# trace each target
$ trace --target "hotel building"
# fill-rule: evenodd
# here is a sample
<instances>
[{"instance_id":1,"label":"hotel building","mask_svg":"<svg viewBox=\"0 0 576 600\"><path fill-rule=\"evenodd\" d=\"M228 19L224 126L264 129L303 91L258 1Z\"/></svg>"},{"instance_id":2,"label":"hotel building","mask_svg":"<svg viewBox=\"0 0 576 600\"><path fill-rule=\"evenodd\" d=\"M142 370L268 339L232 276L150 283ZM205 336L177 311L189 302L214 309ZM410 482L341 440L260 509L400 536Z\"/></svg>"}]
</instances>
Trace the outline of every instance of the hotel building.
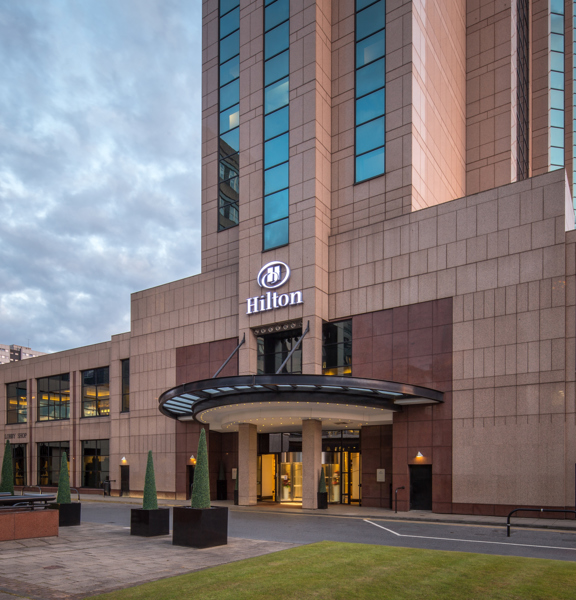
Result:
<instances>
[{"instance_id":1,"label":"hotel building","mask_svg":"<svg viewBox=\"0 0 576 600\"><path fill-rule=\"evenodd\" d=\"M232 497L237 474L239 503L292 502L315 509L320 470L326 473L330 501L388 508L398 487L398 509L420 508L442 513L504 514L517 506L573 508L576 458L575 347L574 118L574 2L567 0L446 0L203 0L202 273L131 295L131 330L103 343L0 366L0 422L16 456L17 484L54 486L61 452L68 451L73 487L96 488L109 476L114 493L142 493L147 451L154 450L157 490L165 498L188 497L200 427L207 427L213 493Z\"/></svg>"}]
</instances>

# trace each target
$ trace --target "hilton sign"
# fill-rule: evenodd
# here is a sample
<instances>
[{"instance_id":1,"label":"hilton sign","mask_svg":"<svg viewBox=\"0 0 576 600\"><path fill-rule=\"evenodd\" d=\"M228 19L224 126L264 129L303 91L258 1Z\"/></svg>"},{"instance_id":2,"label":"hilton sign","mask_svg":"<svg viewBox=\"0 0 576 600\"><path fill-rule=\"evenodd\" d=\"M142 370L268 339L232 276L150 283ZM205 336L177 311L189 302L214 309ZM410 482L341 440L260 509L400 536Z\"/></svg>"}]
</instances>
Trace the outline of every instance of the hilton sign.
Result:
<instances>
[{"instance_id":1,"label":"hilton sign","mask_svg":"<svg viewBox=\"0 0 576 600\"><path fill-rule=\"evenodd\" d=\"M279 294L275 291L266 291L264 294L247 299L247 315L285 307L303 304L303 298L302 291L291 292ZM260 287L264 289L271 290L278 288L285 284L288 280L290 276L290 269L285 263L278 261L273 261L263 266L259 272L257 277L257 281Z\"/></svg>"}]
</instances>

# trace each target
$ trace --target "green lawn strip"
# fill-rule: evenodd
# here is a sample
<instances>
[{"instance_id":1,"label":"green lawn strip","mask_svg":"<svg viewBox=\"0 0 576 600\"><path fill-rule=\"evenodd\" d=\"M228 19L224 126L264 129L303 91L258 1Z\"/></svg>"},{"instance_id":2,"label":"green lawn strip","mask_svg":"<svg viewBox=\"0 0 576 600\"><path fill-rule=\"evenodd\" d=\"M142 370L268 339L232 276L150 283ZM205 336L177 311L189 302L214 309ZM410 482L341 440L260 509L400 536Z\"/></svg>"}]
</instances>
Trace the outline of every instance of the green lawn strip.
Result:
<instances>
[{"instance_id":1,"label":"green lawn strip","mask_svg":"<svg viewBox=\"0 0 576 600\"><path fill-rule=\"evenodd\" d=\"M263 600L272 598L276 600L339 599L448 600L499 600L574 599L576 595L576 564L569 562L538 559L390 547L373 545L321 542L158 581L94 597L100 600L179 600L191 598L195 600ZM190 552L190 567L194 566L194 551Z\"/></svg>"}]
</instances>

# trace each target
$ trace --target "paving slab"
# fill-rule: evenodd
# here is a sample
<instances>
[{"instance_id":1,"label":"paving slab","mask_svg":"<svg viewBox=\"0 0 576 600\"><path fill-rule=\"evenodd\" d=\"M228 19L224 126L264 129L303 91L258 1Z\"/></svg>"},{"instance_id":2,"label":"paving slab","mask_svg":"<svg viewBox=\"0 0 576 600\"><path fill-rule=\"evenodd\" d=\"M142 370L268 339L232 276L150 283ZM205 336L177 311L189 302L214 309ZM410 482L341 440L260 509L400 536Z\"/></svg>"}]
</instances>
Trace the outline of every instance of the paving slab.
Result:
<instances>
[{"instance_id":1,"label":"paving slab","mask_svg":"<svg viewBox=\"0 0 576 600\"><path fill-rule=\"evenodd\" d=\"M130 535L129 529L112 525L85 523L80 526L62 529L59 538L40 538L32 540L0 542L0 600L15 600L19 597L35 600L77 600L93 595L232 562L294 547L298 544L229 538L229 543L216 549L192 549L173 545L171 536L144 538ZM50 545L46 544L47 539L52 540Z\"/></svg>"}]
</instances>

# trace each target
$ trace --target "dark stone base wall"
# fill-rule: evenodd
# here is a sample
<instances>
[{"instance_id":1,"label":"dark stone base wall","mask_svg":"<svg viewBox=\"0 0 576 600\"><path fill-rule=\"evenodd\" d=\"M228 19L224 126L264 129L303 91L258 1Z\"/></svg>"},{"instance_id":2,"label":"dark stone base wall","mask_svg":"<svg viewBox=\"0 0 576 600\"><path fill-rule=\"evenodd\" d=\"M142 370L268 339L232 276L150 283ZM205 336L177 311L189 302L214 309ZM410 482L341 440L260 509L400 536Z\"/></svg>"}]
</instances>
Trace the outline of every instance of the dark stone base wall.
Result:
<instances>
[{"instance_id":1,"label":"dark stone base wall","mask_svg":"<svg viewBox=\"0 0 576 600\"><path fill-rule=\"evenodd\" d=\"M444 392L444 403L440 405L416 406L404 406L402 412L394 413L392 429L392 463L389 480L387 467L386 484L375 484L375 468L386 468L389 458L383 447L378 451L374 448L376 435L366 426L362 431L362 438L366 434L366 443L362 439L363 505L386 508L390 506L390 488L405 487L398 495L398 510L409 510L409 465L432 464L432 476L433 512L452 513L452 297L353 317L353 360L352 371L354 376L401 382L433 388ZM380 434L381 444L389 443L389 438ZM423 459L416 459L417 452L422 452Z\"/></svg>"},{"instance_id":2,"label":"dark stone base wall","mask_svg":"<svg viewBox=\"0 0 576 600\"><path fill-rule=\"evenodd\" d=\"M177 348L176 353L176 386L192 381L212 378L239 343L236 337L223 340ZM216 485L220 461L224 461L228 482L228 497L233 498L233 482L231 478L231 468L237 466L237 442L234 437L237 434L222 434L215 432L208 432L207 441L209 457L211 499L216 499ZM176 482L176 493L178 498L188 497L188 478L187 467L191 464L189 460L191 454L197 455L197 451L201 425L195 422L176 422L176 456L175 460ZM234 376L238 374L237 354L228 364L219 376Z\"/></svg>"},{"instance_id":3,"label":"dark stone base wall","mask_svg":"<svg viewBox=\"0 0 576 600\"><path fill-rule=\"evenodd\" d=\"M392 443L392 425L385 425L381 426L365 426L361 430L362 477L362 506L377 507L389 508L391 491L393 450ZM377 469L385 469L385 482L377 482Z\"/></svg>"}]
</instances>

